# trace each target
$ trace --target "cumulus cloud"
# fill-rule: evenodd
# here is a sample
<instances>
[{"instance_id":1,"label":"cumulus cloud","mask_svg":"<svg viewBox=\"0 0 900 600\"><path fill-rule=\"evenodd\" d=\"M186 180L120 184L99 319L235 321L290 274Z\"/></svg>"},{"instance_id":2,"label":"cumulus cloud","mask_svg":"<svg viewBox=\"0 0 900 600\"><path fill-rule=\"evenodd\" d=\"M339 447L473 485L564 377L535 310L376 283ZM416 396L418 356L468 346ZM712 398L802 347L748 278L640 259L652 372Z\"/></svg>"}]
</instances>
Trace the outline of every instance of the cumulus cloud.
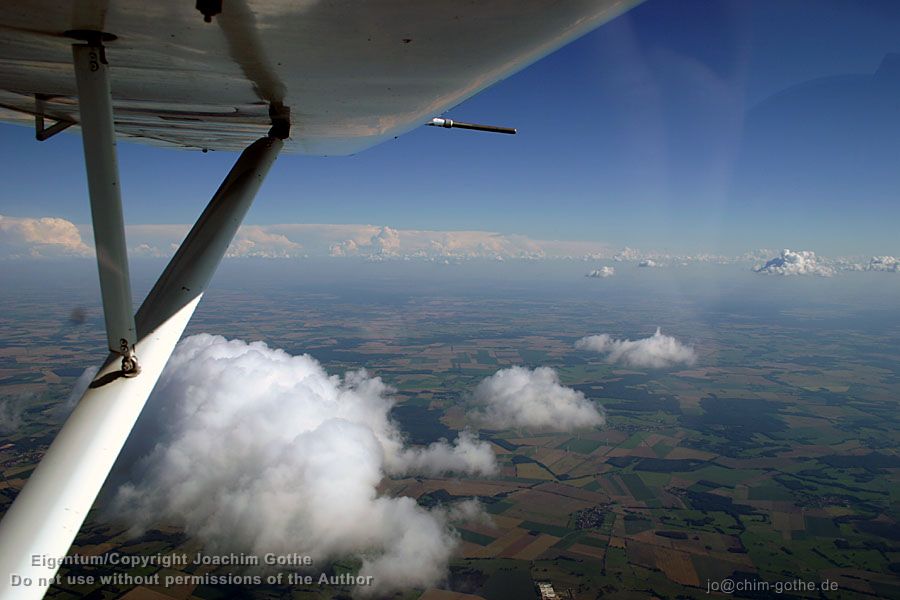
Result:
<instances>
[{"instance_id":1,"label":"cumulus cloud","mask_svg":"<svg viewBox=\"0 0 900 600\"><path fill-rule=\"evenodd\" d=\"M94 255L92 249L84 242L78 229L73 223L65 219L52 217L36 218L16 218L0 215L0 251L4 257L20 257L45 258L75 256L81 257Z\"/></svg>"},{"instance_id":2,"label":"cumulus cloud","mask_svg":"<svg viewBox=\"0 0 900 600\"><path fill-rule=\"evenodd\" d=\"M673 337L662 334L658 327L653 336L633 341L628 339L614 339L609 334L593 335L582 338L575 343L576 348L598 352L606 355L607 363L620 363L631 367L668 368L679 364L690 365L696 363L696 354L692 347L686 346Z\"/></svg>"},{"instance_id":3,"label":"cumulus cloud","mask_svg":"<svg viewBox=\"0 0 900 600\"><path fill-rule=\"evenodd\" d=\"M638 264L638 267L651 268L661 267L662 265L656 261L650 258L641 260Z\"/></svg>"},{"instance_id":4,"label":"cumulus cloud","mask_svg":"<svg viewBox=\"0 0 900 600\"><path fill-rule=\"evenodd\" d=\"M754 270L758 272L771 273L783 275L815 275L827 277L840 273L851 272L877 272L900 273L900 259L889 255L871 257L868 261L861 257L840 257L828 259L811 252L793 252L789 250L784 250L776 257L770 260L761 266L757 266Z\"/></svg>"},{"instance_id":5,"label":"cumulus cloud","mask_svg":"<svg viewBox=\"0 0 900 600\"><path fill-rule=\"evenodd\" d=\"M189 534L201 538L212 551L296 553L312 556L318 565L338 557L357 557L362 563L360 575L375 577L375 585L360 592L384 593L409 586L430 586L442 577L459 537L450 523L460 515L449 509L425 510L411 498L382 496L377 489L385 474L495 473L496 462L488 444L465 432L452 444L442 440L424 448L409 448L389 414L395 400L388 385L360 370L340 376L329 375L310 355L293 356L259 342L250 343L202 334L184 339L175 350L126 449L126 462L140 456L132 465L132 481L119 486L115 501L117 512L141 529L163 518L181 522ZM158 441L152 448L141 448L142 439Z\"/></svg>"},{"instance_id":6,"label":"cumulus cloud","mask_svg":"<svg viewBox=\"0 0 900 600\"><path fill-rule=\"evenodd\" d=\"M475 421L492 428L503 429L515 427L534 428L550 428L554 430L565 431L602 425L605 421L604 416L583 393L561 385L557 374L552 368L540 367L533 370L523 367L515 366L500 370L480 382L473 392L473 400L477 408L473 415Z\"/></svg>"},{"instance_id":7,"label":"cumulus cloud","mask_svg":"<svg viewBox=\"0 0 900 600\"><path fill-rule=\"evenodd\" d=\"M606 278L611 277L615 275L615 268L608 266L602 266L601 268L590 271L586 276L590 278Z\"/></svg>"},{"instance_id":8,"label":"cumulus cloud","mask_svg":"<svg viewBox=\"0 0 900 600\"><path fill-rule=\"evenodd\" d=\"M384 226L370 233L372 226L358 226L360 230L355 236L329 245L329 255L340 257L354 256L369 257L440 258L462 259L481 258L493 259L518 258L539 258L547 256L540 243L523 236L480 231L457 231L399 230Z\"/></svg>"},{"instance_id":9,"label":"cumulus cloud","mask_svg":"<svg viewBox=\"0 0 900 600\"><path fill-rule=\"evenodd\" d=\"M234 240L226 253L227 258L290 258L302 256L302 245L289 239L283 234L270 232L259 226L243 226L239 230Z\"/></svg>"},{"instance_id":10,"label":"cumulus cloud","mask_svg":"<svg viewBox=\"0 0 900 600\"><path fill-rule=\"evenodd\" d=\"M642 257L642 253L635 249L625 246L622 250L618 252L613 256L613 260L619 262L640 260Z\"/></svg>"},{"instance_id":11,"label":"cumulus cloud","mask_svg":"<svg viewBox=\"0 0 900 600\"><path fill-rule=\"evenodd\" d=\"M369 244L377 249L380 254L397 254L400 248L400 235L398 231L389 227L382 227L378 234L372 237Z\"/></svg>"},{"instance_id":12,"label":"cumulus cloud","mask_svg":"<svg viewBox=\"0 0 900 600\"><path fill-rule=\"evenodd\" d=\"M756 268L755 272L787 276L794 275L813 275L825 277L830 277L834 275L835 271L833 267L826 263L812 251L793 251L785 248L779 255L769 260L762 266Z\"/></svg>"},{"instance_id":13,"label":"cumulus cloud","mask_svg":"<svg viewBox=\"0 0 900 600\"><path fill-rule=\"evenodd\" d=\"M866 271L900 272L900 260L892 256L876 256L871 258L869 262L865 267Z\"/></svg>"},{"instance_id":14,"label":"cumulus cloud","mask_svg":"<svg viewBox=\"0 0 900 600\"><path fill-rule=\"evenodd\" d=\"M126 236L129 246L129 253L131 257L152 258L168 258L174 254L190 230L190 226L183 224L140 224L136 225L126 225ZM92 236L92 230L90 225L82 226L84 235L88 237Z\"/></svg>"},{"instance_id":15,"label":"cumulus cloud","mask_svg":"<svg viewBox=\"0 0 900 600\"><path fill-rule=\"evenodd\" d=\"M331 245L329 251L329 256L335 257L354 256L359 250L359 246L355 240L346 240L346 241Z\"/></svg>"},{"instance_id":16,"label":"cumulus cloud","mask_svg":"<svg viewBox=\"0 0 900 600\"><path fill-rule=\"evenodd\" d=\"M145 242L137 245L129 249L129 257L152 258L163 258L168 257L174 254L174 249L165 250Z\"/></svg>"},{"instance_id":17,"label":"cumulus cloud","mask_svg":"<svg viewBox=\"0 0 900 600\"><path fill-rule=\"evenodd\" d=\"M454 473L467 473L475 475L488 475L495 474L497 470L496 460L489 447L470 432L464 431L459 434L457 441L452 446L445 441L435 442L424 448L407 448L399 453L391 466L392 470L431 476L438 476Z\"/></svg>"}]
</instances>

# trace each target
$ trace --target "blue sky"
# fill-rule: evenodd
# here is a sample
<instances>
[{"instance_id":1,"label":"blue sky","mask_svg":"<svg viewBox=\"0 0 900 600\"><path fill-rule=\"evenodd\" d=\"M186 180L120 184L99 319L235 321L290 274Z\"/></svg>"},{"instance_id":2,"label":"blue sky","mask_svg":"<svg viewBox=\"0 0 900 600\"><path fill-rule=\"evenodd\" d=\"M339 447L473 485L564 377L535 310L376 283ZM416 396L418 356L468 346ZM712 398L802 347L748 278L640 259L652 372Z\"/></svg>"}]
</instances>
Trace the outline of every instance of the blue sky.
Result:
<instances>
[{"instance_id":1,"label":"blue sky","mask_svg":"<svg viewBox=\"0 0 900 600\"><path fill-rule=\"evenodd\" d=\"M454 109L451 118L519 127L517 137L423 128L353 157L320 158L286 155L280 158L248 219L249 223L370 223L398 228L491 230L539 239L588 240L667 251L738 253L758 247L810 249L829 254L900 254L896 225L900 209L900 61L877 72L887 55L900 52L900 4L892 2L650 0L636 9ZM30 129L1 125L0 214L17 217L58 216L80 224L90 222L80 140L69 133L39 144ZM181 152L121 143L119 153L128 223L192 223L231 165L234 154Z\"/></svg>"}]
</instances>

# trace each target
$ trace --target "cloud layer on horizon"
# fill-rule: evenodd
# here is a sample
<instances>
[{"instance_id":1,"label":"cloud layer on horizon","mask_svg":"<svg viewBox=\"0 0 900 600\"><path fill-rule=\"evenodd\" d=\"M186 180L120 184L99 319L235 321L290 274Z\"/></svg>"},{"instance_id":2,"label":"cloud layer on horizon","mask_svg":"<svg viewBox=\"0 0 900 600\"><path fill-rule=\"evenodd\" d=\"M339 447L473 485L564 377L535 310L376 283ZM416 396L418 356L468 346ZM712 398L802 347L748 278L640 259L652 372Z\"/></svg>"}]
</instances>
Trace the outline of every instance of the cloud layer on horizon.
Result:
<instances>
[{"instance_id":1,"label":"cloud layer on horizon","mask_svg":"<svg viewBox=\"0 0 900 600\"><path fill-rule=\"evenodd\" d=\"M576 348L605 354L605 360L610 364L619 363L629 367L644 368L667 368L679 365L693 365L696 361L696 354L692 347L686 346L673 337L662 334L658 327L653 336L633 341L628 339L615 339L607 334L593 335L582 338L575 343Z\"/></svg>"},{"instance_id":2,"label":"cloud layer on horizon","mask_svg":"<svg viewBox=\"0 0 900 600\"><path fill-rule=\"evenodd\" d=\"M533 370L523 367L516 366L500 370L480 382L473 392L473 402L476 407L472 419L482 425L495 429L503 429L519 427L534 429L551 429L557 431L569 431L603 425L606 418L583 393L561 385L557 373L549 367L539 367Z\"/></svg>"},{"instance_id":3,"label":"cloud layer on horizon","mask_svg":"<svg viewBox=\"0 0 900 600\"><path fill-rule=\"evenodd\" d=\"M265 258L295 258L316 257L386 259L532 259L581 255L591 253L610 254L605 244L592 242L533 240L525 236L484 231L446 231L397 229L386 226L342 224L274 224L270 225L246 225L241 227L228 252L228 258L260 257ZM189 229L182 225L137 225L128 227L128 242L138 256L156 257L170 255Z\"/></svg>"},{"instance_id":4,"label":"cloud layer on horizon","mask_svg":"<svg viewBox=\"0 0 900 600\"><path fill-rule=\"evenodd\" d=\"M491 474L498 470L490 446L464 431L453 444L443 441L424 447L408 447L389 413L395 401L390 388L364 371L349 372L342 377L327 374L319 363L307 355L293 356L259 342L249 343L201 333L179 342L125 452L132 464L132 482L119 486L115 502L118 514L140 529L160 520L179 522L191 536L199 537L213 551L297 553L311 556L319 564L341 556L357 557L362 563L361 574L375 576L375 585L359 592L385 593L411 586L426 587L442 579L459 538L451 525L453 509L425 510L413 498L381 495L377 488L385 475L466 473L473 476ZM141 440L155 440L155 446L141 447Z\"/></svg>"},{"instance_id":5,"label":"cloud layer on horizon","mask_svg":"<svg viewBox=\"0 0 900 600\"><path fill-rule=\"evenodd\" d=\"M612 261L646 267L679 267L694 264L755 264L758 272L784 274L824 274L848 271L900 272L894 256L857 257L828 259L809 252L784 251L774 258L772 250L759 250L735 256L704 253L680 254L643 250L627 247L617 250L602 242L569 240L551 240L533 239L523 235L471 230L448 231L401 229L384 226L353 224L270 224L241 226L226 254L226 258L302 259L320 257L374 261L397 260L420 260L444 263L483 259L498 260L549 260ZM54 217L34 218L15 218L0 216L0 260L78 257L94 257L91 225L76 225L68 220ZM130 258L170 258L190 229L188 224L125 225ZM588 272L589 277L607 277L616 270L612 266Z\"/></svg>"}]
</instances>

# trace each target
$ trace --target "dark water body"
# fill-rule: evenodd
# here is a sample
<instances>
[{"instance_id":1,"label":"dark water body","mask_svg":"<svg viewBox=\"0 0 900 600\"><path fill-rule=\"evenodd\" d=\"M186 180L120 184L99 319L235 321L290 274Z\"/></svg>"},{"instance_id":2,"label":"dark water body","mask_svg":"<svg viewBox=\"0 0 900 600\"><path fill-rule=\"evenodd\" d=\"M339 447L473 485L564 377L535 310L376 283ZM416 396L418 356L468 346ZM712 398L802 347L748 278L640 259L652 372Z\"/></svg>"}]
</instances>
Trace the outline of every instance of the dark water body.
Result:
<instances>
[{"instance_id":1,"label":"dark water body","mask_svg":"<svg viewBox=\"0 0 900 600\"><path fill-rule=\"evenodd\" d=\"M452 441L457 435L457 431L449 428L440 421L442 411L425 408L421 406L407 404L394 407L391 411L391 417L400 424L402 430L411 443L424 445L437 441L442 438Z\"/></svg>"}]
</instances>

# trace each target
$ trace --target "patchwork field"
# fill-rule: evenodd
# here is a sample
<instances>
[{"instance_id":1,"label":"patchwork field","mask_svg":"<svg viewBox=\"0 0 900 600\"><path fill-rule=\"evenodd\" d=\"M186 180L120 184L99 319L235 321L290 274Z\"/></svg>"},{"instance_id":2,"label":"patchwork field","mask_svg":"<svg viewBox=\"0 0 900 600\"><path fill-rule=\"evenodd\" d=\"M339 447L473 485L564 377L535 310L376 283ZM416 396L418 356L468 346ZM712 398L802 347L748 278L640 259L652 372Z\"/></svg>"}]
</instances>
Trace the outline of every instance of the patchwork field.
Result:
<instances>
[{"instance_id":1,"label":"patchwork field","mask_svg":"<svg viewBox=\"0 0 900 600\"><path fill-rule=\"evenodd\" d=\"M629 297L627 301L503 294L476 303L466 295L410 297L393 292L365 300L351 292L327 294L275 288L268 295L265 310L247 302L247 290L225 289L211 292L190 329L264 341L294 354L311 353L333 374L365 367L397 390L398 406L392 414L412 444L426 444L478 425L472 421L472 389L486 376L511 365L554 367L563 382L605 409L606 425L584 431L481 430L501 465L501 474L489 479L400 477L382 482L381 493L409 496L428 509L476 497L491 518L458 524L459 544L447 578L438 588L414 590L396 597L429 600L525 600L536 597L534 581L551 581L562 598L585 600L598 598L707 597L708 582L736 578L774 582L795 579L838 582L837 598L900 597L900 422L897 409L900 362L896 318L883 328L886 310L828 318L779 308L770 303L691 307L687 300ZM5 511L51 441L64 416L66 398L75 379L103 347L97 299L75 289L70 304L90 307L85 323L69 323L69 307L48 303L37 291L0 295L0 390L8 405L22 406L16 425L0 434L0 512ZM649 318L693 343L701 356L695 368L645 372L620 368L573 348L574 341L589 332L637 332ZM350 587L127 586L53 586L49 598L279 598L348 598ZM166 553L201 547L174 524L162 524L134 540L125 526L108 523L98 510L77 537L78 552ZM329 572L355 572L359 564L335 562ZM148 571L181 574L177 568Z\"/></svg>"}]
</instances>

